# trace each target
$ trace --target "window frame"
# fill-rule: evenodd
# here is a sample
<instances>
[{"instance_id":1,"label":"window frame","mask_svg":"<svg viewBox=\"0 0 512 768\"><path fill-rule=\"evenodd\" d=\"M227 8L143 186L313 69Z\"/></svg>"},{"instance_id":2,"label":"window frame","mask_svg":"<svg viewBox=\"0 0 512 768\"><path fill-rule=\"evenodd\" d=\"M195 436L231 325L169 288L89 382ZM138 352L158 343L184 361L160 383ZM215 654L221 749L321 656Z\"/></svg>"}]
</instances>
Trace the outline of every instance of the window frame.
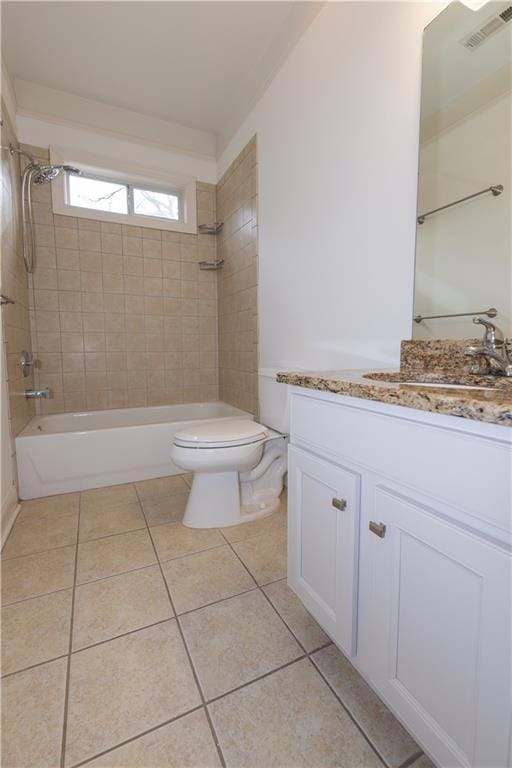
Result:
<instances>
[{"instance_id":1,"label":"window frame","mask_svg":"<svg viewBox=\"0 0 512 768\"><path fill-rule=\"evenodd\" d=\"M135 166L128 167L124 163L83 152L50 147L51 163L71 165L80 168L86 178L126 186L128 213L116 213L69 204L69 182L70 174L61 172L51 185L53 209L54 214L118 223L133 226L197 234L196 191L196 178L168 174ZM178 199L178 220L138 213L134 212L133 189L175 195Z\"/></svg>"},{"instance_id":2,"label":"window frame","mask_svg":"<svg viewBox=\"0 0 512 768\"><path fill-rule=\"evenodd\" d=\"M94 213L113 213L122 217L131 216L140 218L141 222L149 218L179 224L183 224L183 208L182 191L178 189L164 188L160 186L151 185L149 182L135 182L103 175L84 172L81 177L89 180L115 184L126 188L127 213L104 211L101 209L84 206L77 206L73 205L69 202L70 196L70 180L74 175L67 172L65 174L65 204L69 207L82 209ZM178 200L178 218L174 219L169 217L152 216L149 214L136 213L134 205L134 190L158 193L176 197Z\"/></svg>"}]
</instances>

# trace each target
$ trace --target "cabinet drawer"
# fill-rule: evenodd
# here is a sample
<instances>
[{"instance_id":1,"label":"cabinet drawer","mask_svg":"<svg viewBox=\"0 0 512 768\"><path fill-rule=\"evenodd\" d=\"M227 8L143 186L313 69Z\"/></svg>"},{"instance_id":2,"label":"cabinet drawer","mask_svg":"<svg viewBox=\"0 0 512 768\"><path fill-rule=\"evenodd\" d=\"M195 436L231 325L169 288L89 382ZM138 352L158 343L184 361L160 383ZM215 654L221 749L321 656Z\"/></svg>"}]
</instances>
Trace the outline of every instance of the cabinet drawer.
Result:
<instances>
[{"instance_id":1,"label":"cabinet drawer","mask_svg":"<svg viewBox=\"0 0 512 768\"><path fill-rule=\"evenodd\" d=\"M357 568L358 558L359 503L359 475L309 455L299 449L289 448L289 545L288 574L290 586L299 596L310 612L338 645L350 656L355 655Z\"/></svg>"},{"instance_id":2,"label":"cabinet drawer","mask_svg":"<svg viewBox=\"0 0 512 768\"><path fill-rule=\"evenodd\" d=\"M293 444L304 445L309 449L351 464L358 464L415 489L478 520L482 520L503 532L511 531L512 489L510 479L510 470L512 459L512 435L503 427L495 429L503 433L502 437L493 438L477 435L468 430L463 431L420 420L422 415L404 408L404 417L380 412L377 403L361 407L351 399L330 395L317 397L293 392L291 400L291 439Z\"/></svg>"}]
</instances>

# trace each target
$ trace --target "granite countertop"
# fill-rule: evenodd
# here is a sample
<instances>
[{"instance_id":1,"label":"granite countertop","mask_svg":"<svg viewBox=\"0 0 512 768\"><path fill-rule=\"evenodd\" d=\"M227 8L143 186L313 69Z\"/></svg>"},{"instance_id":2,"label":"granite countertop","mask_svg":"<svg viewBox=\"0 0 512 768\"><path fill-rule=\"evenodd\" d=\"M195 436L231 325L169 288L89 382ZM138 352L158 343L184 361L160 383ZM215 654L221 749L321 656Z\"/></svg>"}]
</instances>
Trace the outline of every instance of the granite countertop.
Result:
<instances>
[{"instance_id":1,"label":"granite countertop","mask_svg":"<svg viewBox=\"0 0 512 768\"><path fill-rule=\"evenodd\" d=\"M512 379L495 376L472 376L466 373L457 375L453 372L421 373L389 371L372 372L363 370L355 371L342 371L298 372L284 372L277 375L277 382L318 390L453 416L512 427ZM440 388L428 387L427 383L462 384L489 388L491 389L453 389L448 386ZM402 383L412 379L419 380L423 383L411 385Z\"/></svg>"}]
</instances>

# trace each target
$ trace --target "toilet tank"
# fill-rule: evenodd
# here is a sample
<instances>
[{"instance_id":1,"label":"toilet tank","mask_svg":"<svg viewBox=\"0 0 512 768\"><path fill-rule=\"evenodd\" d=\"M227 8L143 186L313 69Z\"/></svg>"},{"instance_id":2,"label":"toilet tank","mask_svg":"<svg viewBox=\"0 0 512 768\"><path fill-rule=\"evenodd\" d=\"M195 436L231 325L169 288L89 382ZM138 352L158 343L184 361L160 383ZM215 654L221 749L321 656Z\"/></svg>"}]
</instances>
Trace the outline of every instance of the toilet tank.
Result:
<instances>
[{"instance_id":1,"label":"toilet tank","mask_svg":"<svg viewBox=\"0 0 512 768\"><path fill-rule=\"evenodd\" d=\"M265 369L258 370L259 398L260 410L259 417L259 421L263 424L270 427L278 432L288 434L290 426L289 415L289 385L278 383L276 380L276 375L281 369Z\"/></svg>"}]
</instances>

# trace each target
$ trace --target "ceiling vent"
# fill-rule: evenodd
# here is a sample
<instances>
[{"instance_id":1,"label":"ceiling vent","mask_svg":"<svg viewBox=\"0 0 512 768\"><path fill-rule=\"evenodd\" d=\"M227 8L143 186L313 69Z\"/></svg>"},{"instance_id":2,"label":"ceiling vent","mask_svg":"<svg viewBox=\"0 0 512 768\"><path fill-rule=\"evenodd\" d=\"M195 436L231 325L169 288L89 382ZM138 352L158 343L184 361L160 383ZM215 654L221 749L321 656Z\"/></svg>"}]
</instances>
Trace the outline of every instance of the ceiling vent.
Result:
<instances>
[{"instance_id":1,"label":"ceiling vent","mask_svg":"<svg viewBox=\"0 0 512 768\"><path fill-rule=\"evenodd\" d=\"M459 41L464 47L471 51L475 50L501 29L506 26L507 22L512 21L512 4L501 12L489 18L470 33Z\"/></svg>"}]
</instances>

